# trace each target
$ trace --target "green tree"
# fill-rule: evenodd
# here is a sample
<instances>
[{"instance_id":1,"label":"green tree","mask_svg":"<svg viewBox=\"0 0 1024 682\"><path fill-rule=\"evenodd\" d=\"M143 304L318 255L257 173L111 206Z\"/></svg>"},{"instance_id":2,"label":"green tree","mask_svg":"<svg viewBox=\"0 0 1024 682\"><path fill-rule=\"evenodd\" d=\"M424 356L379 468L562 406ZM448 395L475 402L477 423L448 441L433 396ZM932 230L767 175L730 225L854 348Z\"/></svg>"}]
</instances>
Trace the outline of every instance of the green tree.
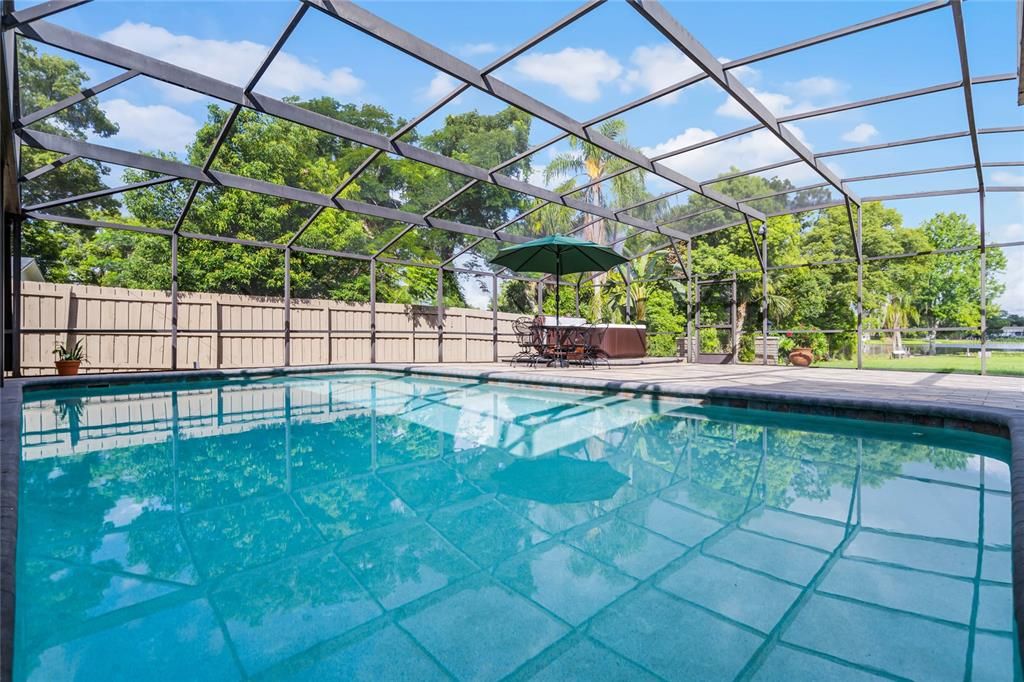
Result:
<instances>
[{"instance_id":1,"label":"green tree","mask_svg":"<svg viewBox=\"0 0 1024 682\"><path fill-rule=\"evenodd\" d=\"M24 114L32 113L78 93L86 86L89 76L75 61L52 54L41 53L27 40L20 38L17 42L21 109ZM110 169L99 162L83 159L76 160L22 185L21 203L27 206L46 201L92 192L104 187L104 176L109 175ZM22 250L25 255L35 258L46 276L54 281L67 281L74 278L61 254L66 244L76 245L89 236L78 229L42 221L30 221L24 226ZM94 98L90 98L31 125L29 129L84 140L89 136L108 137L118 133L118 125L108 119ZM23 145L21 155L21 172L25 173L55 160L62 155ZM71 204L55 210L65 216L88 217L82 206ZM90 202L91 207L112 210L117 202L110 197Z\"/></svg>"}]
</instances>

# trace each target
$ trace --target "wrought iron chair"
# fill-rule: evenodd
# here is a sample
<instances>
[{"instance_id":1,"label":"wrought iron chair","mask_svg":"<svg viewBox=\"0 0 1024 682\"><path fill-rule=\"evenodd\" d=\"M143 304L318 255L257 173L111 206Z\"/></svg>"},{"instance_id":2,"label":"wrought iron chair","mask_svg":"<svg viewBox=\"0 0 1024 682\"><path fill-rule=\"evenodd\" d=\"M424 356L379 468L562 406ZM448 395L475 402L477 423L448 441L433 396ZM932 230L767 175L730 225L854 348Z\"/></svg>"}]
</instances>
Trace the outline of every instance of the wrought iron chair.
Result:
<instances>
[{"instance_id":1,"label":"wrought iron chair","mask_svg":"<svg viewBox=\"0 0 1024 682\"><path fill-rule=\"evenodd\" d=\"M529 317L520 317L513 321L512 326L515 335L519 350L510 360L510 367L522 362L528 362L532 368L541 357L536 350L536 332L533 323L533 318Z\"/></svg>"},{"instance_id":2,"label":"wrought iron chair","mask_svg":"<svg viewBox=\"0 0 1024 682\"><path fill-rule=\"evenodd\" d=\"M567 336L567 359L582 366L588 365L595 369L598 362L604 362L606 366L610 366L607 355L600 347L601 338L605 327L593 325L587 325L572 329Z\"/></svg>"},{"instance_id":3,"label":"wrought iron chair","mask_svg":"<svg viewBox=\"0 0 1024 682\"><path fill-rule=\"evenodd\" d=\"M604 334L607 329L607 325L592 325L588 327L584 336L585 342L583 349L583 357L586 362L590 364L592 368L596 368L598 362L603 362L606 368L610 368L610 364L608 354L601 348L601 344Z\"/></svg>"}]
</instances>

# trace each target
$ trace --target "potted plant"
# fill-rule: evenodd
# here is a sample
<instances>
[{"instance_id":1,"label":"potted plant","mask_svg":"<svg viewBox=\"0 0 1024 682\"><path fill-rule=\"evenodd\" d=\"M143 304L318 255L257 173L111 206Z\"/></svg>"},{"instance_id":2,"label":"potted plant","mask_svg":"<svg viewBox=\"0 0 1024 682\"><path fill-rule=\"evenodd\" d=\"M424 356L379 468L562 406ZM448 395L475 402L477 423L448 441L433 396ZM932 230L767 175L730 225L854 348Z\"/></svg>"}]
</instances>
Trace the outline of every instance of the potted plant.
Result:
<instances>
[{"instance_id":1,"label":"potted plant","mask_svg":"<svg viewBox=\"0 0 1024 682\"><path fill-rule=\"evenodd\" d=\"M64 344L58 344L53 351L56 359L55 364L58 376L73 376L78 374L81 363L86 360L83 346L84 340L79 339L74 345L69 348Z\"/></svg>"},{"instance_id":2,"label":"potted plant","mask_svg":"<svg viewBox=\"0 0 1024 682\"><path fill-rule=\"evenodd\" d=\"M809 347L795 347L788 353L788 359L792 365L800 367L806 367L812 365L814 358L813 349Z\"/></svg>"},{"instance_id":3,"label":"potted plant","mask_svg":"<svg viewBox=\"0 0 1024 682\"><path fill-rule=\"evenodd\" d=\"M789 346L787 353L787 358L791 365L801 367L808 367L814 362L815 356L813 345L813 339L806 335L802 334L794 338L793 332L788 332L784 344L780 344L780 348L784 346Z\"/></svg>"}]
</instances>

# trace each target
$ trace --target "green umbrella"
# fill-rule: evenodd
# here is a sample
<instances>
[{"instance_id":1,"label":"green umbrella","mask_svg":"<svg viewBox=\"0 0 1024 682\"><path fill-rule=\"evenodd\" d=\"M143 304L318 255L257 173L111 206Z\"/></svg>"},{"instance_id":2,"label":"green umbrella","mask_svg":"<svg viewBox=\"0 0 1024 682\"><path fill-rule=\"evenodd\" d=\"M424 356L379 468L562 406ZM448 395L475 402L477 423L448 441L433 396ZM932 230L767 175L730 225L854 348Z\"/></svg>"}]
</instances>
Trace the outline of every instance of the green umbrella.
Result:
<instances>
[{"instance_id":1,"label":"green umbrella","mask_svg":"<svg viewBox=\"0 0 1024 682\"><path fill-rule=\"evenodd\" d=\"M561 275L566 274L597 271L604 272L616 266L626 263L627 259L609 248L591 242L560 235L553 235L502 249L490 262L517 272L537 272L556 275L556 328L560 324L559 308L560 310L559 283Z\"/></svg>"}]
</instances>

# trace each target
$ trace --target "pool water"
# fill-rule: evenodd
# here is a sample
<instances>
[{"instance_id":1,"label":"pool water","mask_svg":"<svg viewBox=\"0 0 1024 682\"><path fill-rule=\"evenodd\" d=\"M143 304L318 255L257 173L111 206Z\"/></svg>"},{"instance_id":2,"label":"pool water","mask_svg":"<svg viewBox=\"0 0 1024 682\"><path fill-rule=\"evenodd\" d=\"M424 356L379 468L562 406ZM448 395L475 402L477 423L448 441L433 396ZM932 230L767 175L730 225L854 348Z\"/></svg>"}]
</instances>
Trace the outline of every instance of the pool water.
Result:
<instances>
[{"instance_id":1,"label":"pool water","mask_svg":"<svg viewBox=\"0 0 1024 682\"><path fill-rule=\"evenodd\" d=\"M479 679L860 680L879 678L1009 680L1020 677L1012 616L1008 444L1002 439L934 429L704 407L681 401L376 374L339 374L248 381L164 384L27 393L23 415L16 589L15 678L19 680L387 680Z\"/></svg>"}]
</instances>

